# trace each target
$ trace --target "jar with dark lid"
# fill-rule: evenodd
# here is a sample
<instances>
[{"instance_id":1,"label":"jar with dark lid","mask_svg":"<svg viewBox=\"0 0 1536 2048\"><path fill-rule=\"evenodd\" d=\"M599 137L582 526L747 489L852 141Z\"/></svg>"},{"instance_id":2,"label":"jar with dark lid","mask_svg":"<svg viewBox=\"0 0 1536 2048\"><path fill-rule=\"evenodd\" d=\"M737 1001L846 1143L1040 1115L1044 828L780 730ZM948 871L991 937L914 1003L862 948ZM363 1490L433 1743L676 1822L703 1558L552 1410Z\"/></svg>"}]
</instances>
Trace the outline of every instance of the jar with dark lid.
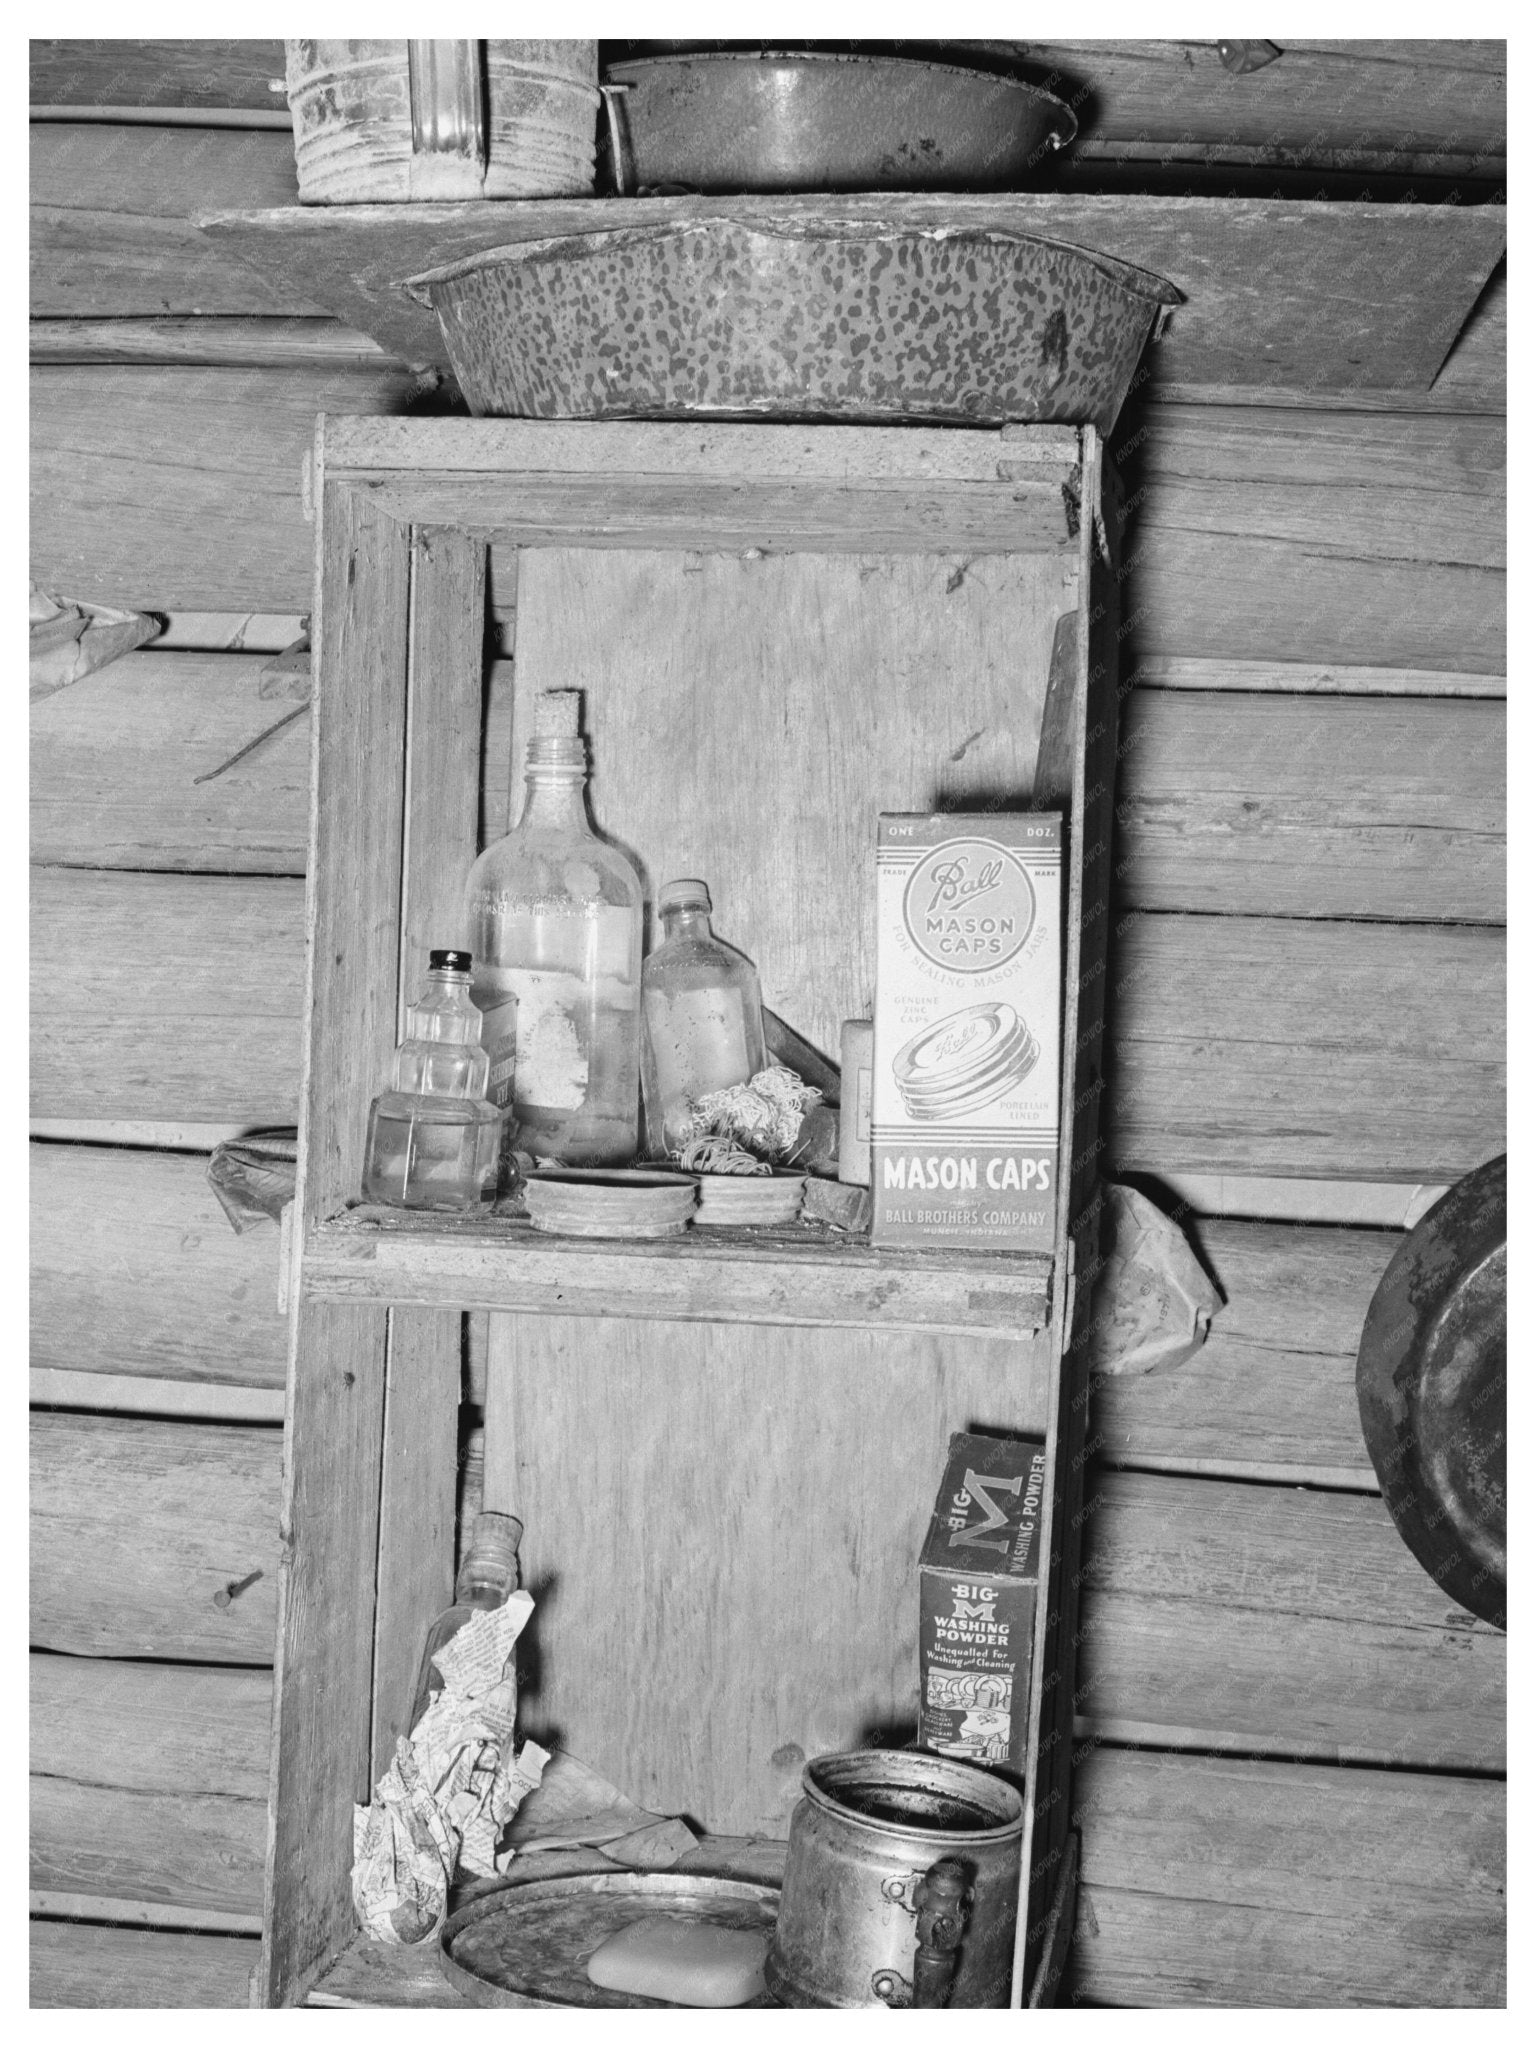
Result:
<instances>
[{"instance_id":1,"label":"jar with dark lid","mask_svg":"<svg viewBox=\"0 0 1536 2048\"><path fill-rule=\"evenodd\" d=\"M470 996L472 955L458 949L432 949L425 990L408 1010L406 1035L395 1054L393 1085L376 1097L370 1109L362 1193L366 1201L420 1209L472 1209L492 1198L502 1118L486 1098L489 1061L481 1045L481 1016Z\"/></svg>"}]
</instances>

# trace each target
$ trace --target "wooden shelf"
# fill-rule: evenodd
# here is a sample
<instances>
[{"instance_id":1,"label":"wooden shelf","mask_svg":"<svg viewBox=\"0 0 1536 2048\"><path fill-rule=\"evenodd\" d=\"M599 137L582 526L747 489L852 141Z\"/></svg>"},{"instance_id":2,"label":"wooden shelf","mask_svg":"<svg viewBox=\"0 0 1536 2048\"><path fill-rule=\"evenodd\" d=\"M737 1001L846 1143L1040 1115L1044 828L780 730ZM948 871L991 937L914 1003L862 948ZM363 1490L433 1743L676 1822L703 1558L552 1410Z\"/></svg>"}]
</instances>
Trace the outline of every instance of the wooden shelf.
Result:
<instances>
[{"instance_id":1,"label":"wooden shelf","mask_svg":"<svg viewBox=\"0 0 1536 2048\"><path fill-rule=\"evenodd\" d=\"M1048 1256L878 1248L818 1224L750 1228L695 1225L678 1237L653 1241L559 1237L514 1216L429 1216L361 1206L322 1223L306 1237L301 1283L306 1297L342 1303L578 1315L607 1314L649 1319L1029 1336L1047 1325L1055 1260Z\"/></svg>"},{"instance_id":2,"label":"wooden shelf","mask_svg":"<svg viewBox=\"0 0 1536 2048\"><path fill-rule=\"evenodd\" d=\"M1506 244L1504 207L1044 192L1002 194L924 193L765 194L286 207L207 215L197 225L276 285L285 302L323 307L407 363L445 363L436 316L401 290L401 280L432 267L511 243L659 222L718 219L773 226L838 220L909 228L976 228L1036 234L1103 252L1167 277L1186 297L1152 356L1162 380L1188 385L1425 392L1444 361Z\"/></svg>"}]
</instances>

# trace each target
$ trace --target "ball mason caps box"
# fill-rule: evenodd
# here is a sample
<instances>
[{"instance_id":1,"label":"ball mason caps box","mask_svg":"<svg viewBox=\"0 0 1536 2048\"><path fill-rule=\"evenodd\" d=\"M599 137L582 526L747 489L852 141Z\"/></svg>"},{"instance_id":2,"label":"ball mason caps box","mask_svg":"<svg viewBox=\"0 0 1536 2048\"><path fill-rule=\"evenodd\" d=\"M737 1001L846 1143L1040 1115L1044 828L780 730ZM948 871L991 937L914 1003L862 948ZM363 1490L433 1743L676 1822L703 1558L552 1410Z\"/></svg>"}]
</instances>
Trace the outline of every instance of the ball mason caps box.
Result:
<instances>
[{"instance_id":1,"label":"ball mason caps box","mask_svg":"<svg viewBox=\"0 0 1536 2048\"><path fill-rule=\"evenodd\" d=\"M1060 1098L1061 818L1057 814L881 815L876 846L877 946L873 1070L873 1239L878 1243L1049 1253L1054 1247Z\"/></svg>"},{"instance_id":2,"label":"ball mason caps box","mask_svg":"<svg viewBox=\"0 0 1536 2048\"><path fill-rule=\"evenodd\" d=\"M950 1440L948 1460L920 1561L920 1746L1021 1775L1026 1768L1029 1700L1045 1467L1045 1447L1038 1439L1012 1439L957 1433Z\"/></svg>"}]
</instances>

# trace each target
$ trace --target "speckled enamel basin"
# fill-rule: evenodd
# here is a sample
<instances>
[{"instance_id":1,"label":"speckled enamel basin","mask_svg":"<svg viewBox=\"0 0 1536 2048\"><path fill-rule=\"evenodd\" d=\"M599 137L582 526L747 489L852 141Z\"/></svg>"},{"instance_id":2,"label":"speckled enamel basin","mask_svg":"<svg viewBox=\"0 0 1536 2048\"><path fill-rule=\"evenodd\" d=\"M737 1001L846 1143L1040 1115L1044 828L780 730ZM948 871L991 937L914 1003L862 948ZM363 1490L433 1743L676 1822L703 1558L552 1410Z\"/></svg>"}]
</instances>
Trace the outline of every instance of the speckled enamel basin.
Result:
<instances>
[{"instance_id":1,"label":"speckled enamel basin","mask_svg":"<svg viewBox=\"0 0 1536 2048\"><path fill-rule=\"evenodd\" d=\"M1112 426L1153 323L1180 295L1162 279L1110 258L1036 237L980 229L926 230L833 223L762 228L724 219L616 229L490 250L411 279L404 287L439 314L447 353L466 400L476 414L546 418L679 417L1066 423Z\"/></svg>"}]
</instances>

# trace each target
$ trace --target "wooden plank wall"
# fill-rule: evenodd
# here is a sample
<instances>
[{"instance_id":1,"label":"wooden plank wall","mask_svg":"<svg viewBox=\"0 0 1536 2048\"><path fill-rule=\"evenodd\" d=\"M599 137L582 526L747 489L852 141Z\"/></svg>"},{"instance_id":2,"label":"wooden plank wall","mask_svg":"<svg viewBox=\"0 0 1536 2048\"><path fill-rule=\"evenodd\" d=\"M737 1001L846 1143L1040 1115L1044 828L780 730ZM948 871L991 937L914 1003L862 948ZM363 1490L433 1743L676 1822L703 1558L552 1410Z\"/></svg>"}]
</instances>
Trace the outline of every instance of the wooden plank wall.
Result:
<instances>
[{"instance_id":1,"label":"wooden plank wall","mask_svg":"<svg viewBox=\"0 0 1536 2048\"><path fill-rule=\"evenodd\" d=\"M1110 1157L1121 1172L1206 1190L1185 1220L1228 1300L1204 1352L1175 1373L1096 1386L1078 1715L1083 1894L1067 1996L1088 2004L1491 2004L1503 2000L1503 1638L1445 1604L1395 1537L1365 1460L1353 1404L1353 1349L1396 1233L1278 1216L1351 1217L1353 1182L1446 1180L1502 1147L1504 288L1497 278L1427 398L1357 411L1260 388L1160 395L1155 364L1117 436L1134 513L1123 614L1116 953L1111 965ZM35 45L33 101L56 115L33 129L33 571L50 588L173 614L165 641L36 706L32 720L34 953L41 995L33 1044L33 2003L62 2006L243 2004L261 1903L283 1363L274 1230L232 1235L202 1177L214 1135L295 1115L308 728L303 678L238 649L243 619L308 610L311 547L298 471L316 410L398 410L433 399L403 365L273 289L188 224L205 207L292 203L286 139L242 124L272 113L273 45ZM1502 45L1302 44L1211 113L1202 45L1030 45L1031 57L1090 91L1101 155L1277 165L1369 144L1382 165L1503 168ZM493 683L487 820L505 808L509 675ZM291 710L302 714L233 766L220 765Z\"/></svg>"}]
</instances>

